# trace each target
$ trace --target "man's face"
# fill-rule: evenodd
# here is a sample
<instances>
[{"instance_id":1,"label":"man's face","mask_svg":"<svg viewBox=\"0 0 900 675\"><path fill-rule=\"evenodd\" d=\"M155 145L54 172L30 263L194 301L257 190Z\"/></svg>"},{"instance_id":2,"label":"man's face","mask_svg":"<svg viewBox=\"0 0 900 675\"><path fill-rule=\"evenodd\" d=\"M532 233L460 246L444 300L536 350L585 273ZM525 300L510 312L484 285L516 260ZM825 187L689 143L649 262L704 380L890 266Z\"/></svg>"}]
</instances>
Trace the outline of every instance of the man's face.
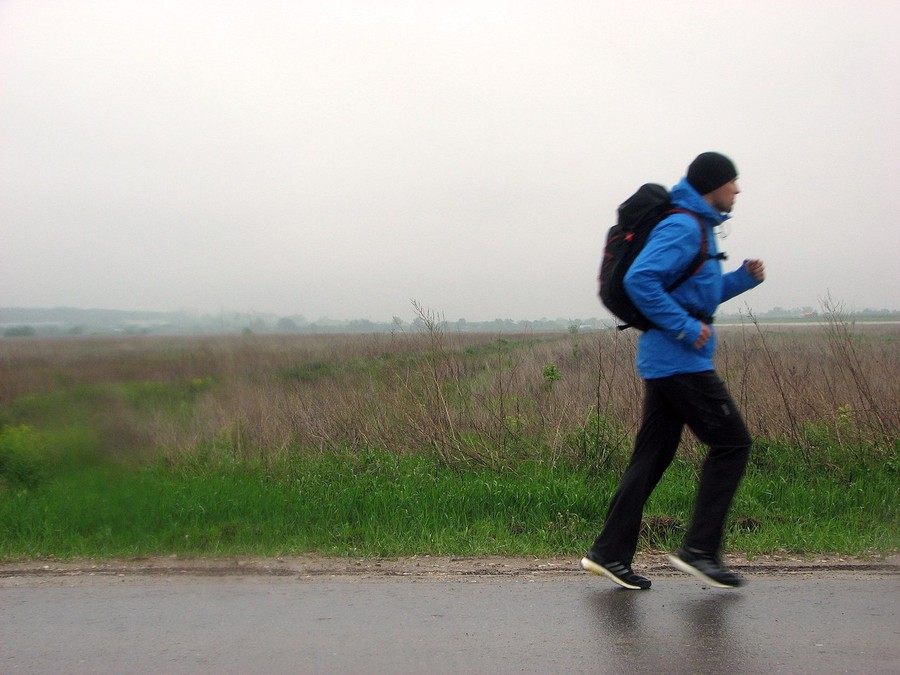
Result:
<instances>
[{"instance_id":1,"label":"man's face","mask_svg":"<svg viewBox=\"0 0 900 675\"><path fill-rule=\"evenodd\" d=\"M711 206L721 213L730 213L733 208L736 196L740 191L737 182L737 177L735 179L723 185L707 195L706 197Z\"/></svg>"}]
</instances>

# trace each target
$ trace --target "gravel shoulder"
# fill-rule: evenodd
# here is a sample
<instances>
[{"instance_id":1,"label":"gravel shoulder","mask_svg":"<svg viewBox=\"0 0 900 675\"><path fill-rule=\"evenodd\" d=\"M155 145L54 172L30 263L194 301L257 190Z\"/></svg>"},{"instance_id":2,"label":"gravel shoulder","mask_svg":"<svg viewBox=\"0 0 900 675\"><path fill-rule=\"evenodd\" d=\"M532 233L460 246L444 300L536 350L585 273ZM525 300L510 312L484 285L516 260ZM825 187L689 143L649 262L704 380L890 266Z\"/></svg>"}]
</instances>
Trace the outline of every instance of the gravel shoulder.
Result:
<instances>
[{"instance_id":1,"label":"gravel shoulder","mask_svg":"<svg viewBox=\"0 0 900 675\"><path fill-rule=\"evenodd\" d=\"M413 578L450 579L470 577L549 577L582 574L578 557L535 558L531 557L462 557L416 556L400 558L361 558L310 556L263 558L252 557L186 558L172 556L93 560L35 560L0 562L0 579L65 578L69 581L102 577L265 577L292 577L305 579L364 578ZM867 558L832 555L812 555L808 556L774 555L756 556L726 555L726 564L746 575L784 574L808 576L874 573L881 575L900 574L900 555ZM665 554L640 554L634 563L635 569L660 577L679 575L667 562Z\"/></svg>"}]
</instances>

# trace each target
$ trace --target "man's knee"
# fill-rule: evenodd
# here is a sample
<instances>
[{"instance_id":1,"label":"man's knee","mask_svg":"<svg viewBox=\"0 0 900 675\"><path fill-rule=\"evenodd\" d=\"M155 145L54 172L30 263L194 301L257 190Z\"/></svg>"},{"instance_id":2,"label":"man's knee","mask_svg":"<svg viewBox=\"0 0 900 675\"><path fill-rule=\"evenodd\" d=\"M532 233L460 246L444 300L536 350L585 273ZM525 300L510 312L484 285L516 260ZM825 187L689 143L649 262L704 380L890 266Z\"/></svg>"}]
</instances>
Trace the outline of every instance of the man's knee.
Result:
<instances>
[{"instance_id":1,"label":"man's knee","mask_svg":"<svg viewBox=\"0 0 900 675\"><path fill-rule=\"evenodd\" d=\"M750 438L748 434L747 438L748 442L739 444L711 445L708 457L711 459L715 459L727 461L736 465L744 466L748 462L751 446Z\"/></svg>"}]
</instances>

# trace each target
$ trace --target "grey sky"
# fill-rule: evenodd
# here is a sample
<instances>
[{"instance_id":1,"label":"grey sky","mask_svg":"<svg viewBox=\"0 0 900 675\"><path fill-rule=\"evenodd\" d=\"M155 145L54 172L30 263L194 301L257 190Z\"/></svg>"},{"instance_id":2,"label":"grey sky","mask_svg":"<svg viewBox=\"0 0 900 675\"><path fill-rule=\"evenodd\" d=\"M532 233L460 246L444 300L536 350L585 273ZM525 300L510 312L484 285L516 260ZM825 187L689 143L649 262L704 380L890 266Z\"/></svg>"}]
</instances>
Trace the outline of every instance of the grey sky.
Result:
<instances>
[{"instance_id":1,"label":"grey sky","mask_svg":"<svg viewBox=\"0 0 900 675\"><path fill-rule=\"evenodd\" d=\"M826 292L850 309L900 307L898 266L900 205L900 4L888 0L739 2L725 0L634 2L521 0L431 1L3 0L0 8L0 306L268 312L332 318L411 319L411 298L453 320L607 317L596 297L596 269L616 205L647 180L673 185L697 152L719 150L736 160L742 189L724 242L729 268L747 256L764 258L769 281L722 309L816 306Z\"/></svg>"}]
</instances>

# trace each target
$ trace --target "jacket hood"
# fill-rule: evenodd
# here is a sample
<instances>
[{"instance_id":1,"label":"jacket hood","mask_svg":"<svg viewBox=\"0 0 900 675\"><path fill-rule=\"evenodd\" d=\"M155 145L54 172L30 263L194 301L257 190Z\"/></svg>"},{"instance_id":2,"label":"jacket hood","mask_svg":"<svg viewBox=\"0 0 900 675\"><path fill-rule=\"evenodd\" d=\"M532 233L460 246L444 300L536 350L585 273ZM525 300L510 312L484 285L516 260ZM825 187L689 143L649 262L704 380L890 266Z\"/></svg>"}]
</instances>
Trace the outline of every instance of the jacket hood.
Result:
<instances>
[{"instance_id":1,"label":"jacket hood","mask_svg":"<svg viewBox=\"0 0 900 675\"><path fill-rule=\"evenodd\" d=\"M685 176L671 189L671 196L673 204L677 207L687 209L701 216L713 226L719 225L731 217L730 214L723 214L718 212L710 206L702 196L692 187Z\"/></svg>"}]
</instances>

